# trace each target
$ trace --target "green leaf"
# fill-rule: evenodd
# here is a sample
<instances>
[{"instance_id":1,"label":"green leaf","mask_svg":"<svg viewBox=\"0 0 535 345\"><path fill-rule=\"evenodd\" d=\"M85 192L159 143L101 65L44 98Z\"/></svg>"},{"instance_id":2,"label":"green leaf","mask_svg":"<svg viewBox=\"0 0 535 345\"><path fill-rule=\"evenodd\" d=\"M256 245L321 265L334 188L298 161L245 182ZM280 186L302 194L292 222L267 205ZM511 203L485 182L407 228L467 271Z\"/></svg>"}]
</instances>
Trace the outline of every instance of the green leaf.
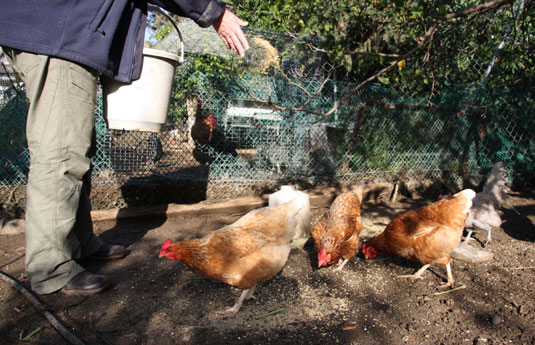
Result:
<instances>
[{"instance_id":1,"label":"green leaf","mask_svg":"<svg viewBox=\"0 0 535 345\"><path fill-rule=\"evenodd\" d=\"M390 82L389 78L385 77L378 76L380 77L376 78L382 83L386 85L390 84Z\"/></svg>"},{"instance_id":2,"label":"green leaf","mask_svg":"<svg viewBox=\"0 0 535 345\"><path fill-rule=\"evenodd\" d=\"M344 62L344 67L349 71L353 70L352 69L352 65L353 63L352 56L350 54L345 54L343 58Z\"/></svg>"}]
</instances>

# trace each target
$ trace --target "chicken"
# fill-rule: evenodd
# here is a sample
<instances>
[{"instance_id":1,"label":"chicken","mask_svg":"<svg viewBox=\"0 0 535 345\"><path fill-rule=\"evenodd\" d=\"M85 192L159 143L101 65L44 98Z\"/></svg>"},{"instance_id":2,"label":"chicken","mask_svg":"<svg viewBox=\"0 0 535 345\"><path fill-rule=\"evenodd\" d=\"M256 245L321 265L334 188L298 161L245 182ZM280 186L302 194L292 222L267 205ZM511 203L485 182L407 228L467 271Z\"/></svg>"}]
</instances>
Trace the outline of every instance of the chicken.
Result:
<instances>
[{"instance_id":1,"label":"chicken","mask_svg":"<svg viewBox=\"0 0 535 345\"><path fill-rule=\"evenodd\" d=\"M317 222L314 227L312 233L315 250L318 256L318 267L324 266L337 263L336 271L341 271L347 262L358 253L359 237L362 225L360 213L362 194L359 195L353 192L346 192L341 194L335 199L330 208Z\"/></svg>"},{"instance_id":2,"label":"chicken","mask_svg":"<svg viewBox=\"0 0 535 345\"><path fill-rule=\"evenodd\" d=\"M295 199L287 203L274 207L264 207L251 211L232 224L210 233L199 239L177 242L173 242L169 239L161 246L160 257L166 257L172 260L179 260L196 272L214 280L221 281L244 290L235 305L222 313L237 313L245 299L254 298L253 294L255 287L259 282L268 280L280 271L286 262L292 245L291 241L295 233L297 225L296 215L304 206L300 199Z\"/></svg>"},{"instance_id":3,"label":"chicken","mask_svg":"<svg viewBox=\"0 0 535 345\"><path fill-rule=\"evenodd\" d=\"M229 139L225 134L225 133L217 124L213 113L207 116L204 113L202 109L201 103L199 103L198 109L196 114L195 121L191 129L191 135L194 141L195 145L192 153L195 159L203 165L212 163L216 154L226 154L237 158L236 144Z\"/></svg>"},{"instance_id":4,"label":"chicken","mask_svg":"<svg viewBox=\"0 0 535 345\"><path fill-rule=\"evenodd\" d=\"M218 128L215 118L213 113L207 116L203 115L202 112L197 112L194 123L191 129L191 135L195 142L202 145L207 145L211 142L214 130Z\"/></svg>"},{"instance_id":5,"label":"chicken","mask_svg":"<svg viewBox=\"0 0 535 345\"><path fill-rule=\"evenodd\" d=\"M450 197L441 200L419 209L409 211L393 219L382 233L363 245L362 250L366 258L374 257L377 252L388 254L398 255L409 260L418 261L425 265L414 274L402 276L407 278L420 279L425 270L433 263L441 264L446 266L448 282L440 287L449 287L454 285L454 279L451 272L450 259L449 253L460 243L466 219L476 193L470 189L466 189Z\"/></svg>"},{"instance_id":6,"label":"chicken","mask_svg":"<svg viewBox=\"0 0 535 345\"><path fill-rule=\"evenodd\" d=\"M506 186L507 180L505 169L502 162L498 162L493 167L481 192L477 193L474 199L466 221L466 229L469 231L463 242L469 242L474 228L479 228L487 231L487 238L485 245L491 242L491 231L493 227L500 227L502 222L500 215L498 212L506 198L508 187Z\"/></svg>"},{"instance_id":7,"label":"chicken","mask_svg":"<svg viewBox=\"0 0 535 345\"><path fill-rule=\"evenodd\" d=\"M467 243L471 238L474 229L478 228L487 231L487 239L484 244L485 246L491 242L491 231L493 227L500 227L502 222L501 217L498 211L507 197L508 187L506 186L507 180L505 169L502 162L498 162L493 167L481 192L477 193L472 203L472 206L467 216L465 229L469 232L462 243ZM448 197L448 194L439 196L439 200Z\"/></svg>"}]
</instances>

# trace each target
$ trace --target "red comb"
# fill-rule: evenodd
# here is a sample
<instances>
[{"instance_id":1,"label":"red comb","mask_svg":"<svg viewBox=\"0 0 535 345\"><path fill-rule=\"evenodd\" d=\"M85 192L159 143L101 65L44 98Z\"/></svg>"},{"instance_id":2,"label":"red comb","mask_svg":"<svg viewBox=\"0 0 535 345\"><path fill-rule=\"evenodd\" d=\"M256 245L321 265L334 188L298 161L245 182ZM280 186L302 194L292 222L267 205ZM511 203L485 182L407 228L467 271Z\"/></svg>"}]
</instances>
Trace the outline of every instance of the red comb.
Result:
<instances>
[{"instance_id":1,"label":"red comb","mask_svg":"<svg viewBox=\"0 0 535 345\"><path fill-rule=\"evenodd\" d=\"M163 244L161 250L163 251L169 248L171 243L171 239L167 239Z\"/></svg>"},{"instance_id":2,"label":"red comb","mask_svg":"<svg viewBox=\"0 0 535 345\"><path fill-rule=\"evenodd\" d=\"M365 244L363 244L362 249L363 252L367 257L372 258L376 256L376 250L372 247L368 246Z\"/></svg>"}]
</instances>

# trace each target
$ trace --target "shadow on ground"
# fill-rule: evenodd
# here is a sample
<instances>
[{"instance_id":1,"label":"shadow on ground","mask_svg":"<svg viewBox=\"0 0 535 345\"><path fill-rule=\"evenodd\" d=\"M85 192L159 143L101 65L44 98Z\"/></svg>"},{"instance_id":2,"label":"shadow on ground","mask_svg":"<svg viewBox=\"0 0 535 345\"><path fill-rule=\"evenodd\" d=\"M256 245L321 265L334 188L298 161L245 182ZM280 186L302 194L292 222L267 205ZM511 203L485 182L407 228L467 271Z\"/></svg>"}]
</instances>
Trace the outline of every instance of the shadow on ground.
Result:
<instances>
[{"instance_id":1,"label":"shadow on ground","mask_svg":"<svg viewBox=\"0 0 535 345\"><path fill-rule=\"evenodd\" d=\"M145 217L95 223L96 232L107 241L128 246L129 255L122 260L110 262L86 262L88 269L108 274L116 284L108 291L97 296L79 297L55 295L40 296L40 301L86 344L263 344L441 344L482 343L535 343L535 303L532 297L534 248L532 242L535 200L517 197L510 200L519 214L508 208L504 209L504 227L493 232L493 242L487 247L496 255L493 261L475 265L454 260L452 269L459 286L466 288L439 295L436 287L444 282L446 275L442 266L432 266L421 281L398 279L399 275L413 273L420 265L395 257L381 257L367 261L360 255L352 259L341 272L334 272L332 267L317 269L316 256L310 242L301 250L293 250L284 269L270 280L259 284L255 293L257 300L245 302L241 310L233 317L218 317L214 313L231 307L242 291L193 272L181 263L158 259L159 247L168 238L175 240L197 238L234 221L242 215ZM20 334L26 335L42 326L41 330L31 337L31 343L46 344L67 344L25 298L9 286L0 281L0 311L4 317L0 321L0 337L7 343L18 343ZM402 200L396 203L382 202L364 204L362 216L367 233L381 231L392 218L403 211L422 205L425 201ZM20 248L24 246L24 236L0 237L0 263L2 269L26 284ZM313 221L319 218L326 209L320 207L313 210ZM475 238L487 236L485 232L475 232Z\"/></svg>"}]
</instances>

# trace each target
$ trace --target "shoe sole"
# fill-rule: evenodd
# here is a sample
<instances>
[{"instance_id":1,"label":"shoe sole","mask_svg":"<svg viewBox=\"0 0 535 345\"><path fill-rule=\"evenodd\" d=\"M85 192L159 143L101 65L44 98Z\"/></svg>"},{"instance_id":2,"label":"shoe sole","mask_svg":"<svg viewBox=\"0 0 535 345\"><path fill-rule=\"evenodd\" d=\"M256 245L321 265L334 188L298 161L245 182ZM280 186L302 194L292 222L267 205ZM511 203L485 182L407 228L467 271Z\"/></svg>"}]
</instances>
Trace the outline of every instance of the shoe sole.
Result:
<instances>
[{"instance_id":1,"label":"shoe sole","mask_svg":"<svg viewBox=\"0 0 535 345\"><path fill-rule=\"evenodd\" d=\"M67 295L72 295L85 296L97 294L106 290L107 286L89 290L70 290L62 289L58 291L61 293Z\"/></svg>"}]
</instances>

